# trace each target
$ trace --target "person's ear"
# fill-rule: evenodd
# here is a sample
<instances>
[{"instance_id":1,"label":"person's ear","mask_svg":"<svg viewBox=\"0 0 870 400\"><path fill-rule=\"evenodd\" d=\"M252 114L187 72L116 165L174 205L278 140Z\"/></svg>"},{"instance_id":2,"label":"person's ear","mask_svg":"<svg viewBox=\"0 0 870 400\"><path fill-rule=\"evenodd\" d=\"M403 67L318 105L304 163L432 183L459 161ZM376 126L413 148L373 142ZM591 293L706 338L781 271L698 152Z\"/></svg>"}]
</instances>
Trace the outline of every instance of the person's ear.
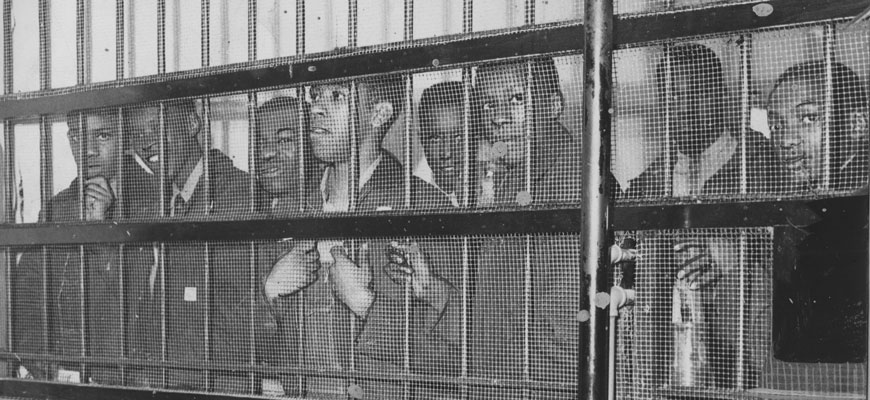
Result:
<instances>
[{"instance_id":1,"label":"person's ear","mask_svg":"<svg viewBox=\"0 0 870 400\"><path fill-rule=\"evenodd\" d=\"M868 113L865 111L851 111L848 116L849 124L849 136L853 141L858 142L867 141L870 137L870 121L868 121Z\"/></svg>"},{"instance_id":2,"label":"person's ear","mask_svg":"<svg viewBox=\"0 0 870 400\"><path fill-rule=\"evenodd\" d=\"M561 93L555 92L546 98L546 102L549 120L556 120L560 118L564 110L564 99Z\"/></svg>"},{"instance_id":3,"label":"person's ear","mask_svg":"<svg viewBox=\"0 0 870 400\"><path fill-rule=\"evenodd\" d=\"M372 110L371 125L376 128L380 128L387 125L390 121L391 123L394 113L394 109L392 103L387 101L382 101L376 104L375 104Z\"/></svg>"}]
</instances>

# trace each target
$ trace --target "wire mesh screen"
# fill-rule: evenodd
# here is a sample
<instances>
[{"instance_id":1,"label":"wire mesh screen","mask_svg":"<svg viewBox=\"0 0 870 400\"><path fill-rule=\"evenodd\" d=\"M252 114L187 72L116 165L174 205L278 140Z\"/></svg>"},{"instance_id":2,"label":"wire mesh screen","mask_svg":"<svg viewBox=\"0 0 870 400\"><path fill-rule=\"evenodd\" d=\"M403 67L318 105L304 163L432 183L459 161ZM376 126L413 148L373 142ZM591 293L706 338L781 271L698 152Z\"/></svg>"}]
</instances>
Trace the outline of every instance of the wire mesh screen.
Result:
<instances>
[{"instance_id":1,"label":"wire mesh screen","mask_svg":"<svg viewBox=\"0 0 870 400\"><path fill-rule=\"evenodd\" d=\"M759 387L760 376L769 355L773 238L770 229L697 229L693 230L636 232L639 256L633 278L637 296L635 304L621 310L618 329L617 362L617 391L625 398L639 399L668 397L687 398L703 396L746 395L747 391Z\"/></svg>"},{"instance_id":2,"label":"wire mesh screen","mask_svg":"<svg viewBox=\"0 0 870 400\"><path fill-rule=\"evenodd\" d=\"M615 53L615 128L613 173L623 189L614 193L622 203L648 203L832 196L847 194L866 187L867 133L861 122L867 113L868 24L860 24L840 33L834 24L762 31L744 35L619 50Z\"/></svg>"},{"instance_id":3,"label":"wire mesh screen","mask_svg":"<svg viewBox=\"0 0 870 400\"><path fill-rule=\"evenodd\" d=\"M582 354L578 315L583 306L577 236L548 235L497 237L401 238L392 239L197 243L35 247L11 249L12 315L11 359L18 378L225 393L324 398L570 398L577 395L578 355Z\"/></svg>"}]
</instances>

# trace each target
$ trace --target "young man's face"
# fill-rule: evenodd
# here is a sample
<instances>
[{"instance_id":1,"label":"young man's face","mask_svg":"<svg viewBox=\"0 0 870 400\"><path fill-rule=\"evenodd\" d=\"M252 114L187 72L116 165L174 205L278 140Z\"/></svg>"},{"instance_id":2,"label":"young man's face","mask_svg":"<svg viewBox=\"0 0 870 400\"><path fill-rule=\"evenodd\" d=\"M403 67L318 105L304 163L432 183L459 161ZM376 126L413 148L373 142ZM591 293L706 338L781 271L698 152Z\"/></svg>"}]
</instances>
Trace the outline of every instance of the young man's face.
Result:
<instances>
[{"instance_id":1,"label":"young man's face","mask_svg":"<svg viewBox=\"0 0 870 400\"><path fill-rule=\"evenodd\" d=\"M160 174L160 162L159 158L160 140L159 106L150 106L131 109L125 122L132 150L139 155L155 174ZM190 147L195 145L195 125L192 121L193 117L179 110L172 110L167 107L165 113L167 143L166 154L167 177L172 178L185 162L192 157L200 158L201 154Z\"/></svg>"},{"instance_id":2,"label":"young man's face","mask_svg":"<svg viewBox=\"0 0 870 400\"><path fill-rule=\"evenodd\" d=\"M724 94L715 92L714 88L721 87L710 79L699 75L705 71L695 71L685 66L675 65L672 75L670 100L668 104L670 109L670 120L677 150L686 155L699 155L722 133L722 126L719 116L723 113L716 99Z\"/></svg>"},{"instance_id":3,"label":"young man's face","mask_svg":"<svg viewBox=\"0 0 870 400\"><path fill-rule=\"evenodd\" d=\"M825 106L823 84L814 80L800 80L781 84L771 95L768 107L768 117L772 140L780 160L793 184L808 184L813 186L821 182L824 171L823 163L824 157L822 152Z\"/></svg>"},{"instance_id":4,"label":"young man's face","mask_svg":"<svg viewBox=\"0 0 870 400\"><path fill-rule=\"evenodd\" d=\"M484 135L492 141L495 156L499 163L510 166L522 163L525 158L526 140L526 103L532 99L526 99L526 77L524 65L520 64L494 67L483 67L478 70L478 88L477 92L482 110Z\"/></svg>"},{"instance_id":5,"label":"young man's face","mask_svg":"<svg viewBox=\"0 0 870 400\"><path fill-rule=\"evenodd\" d=\"M110 181L118 176L120 137L117 116L111 113L103 114L84 114L84 135L80 130L78 118L67 119L69 130L68 134L75 161L78 166L82 165L79 149L80 142L84 137L86 141L84 170L86 179L101 176Z\"/></svg>"},{"instance_id":6,"label":"young man's face","mask_svg":"<svg viewBox=\"0 0 870 400\"><path fill-rule=\"evenodd\" d=\"M350 162L351 154L350 103L350 90L348 85L323 85L310 88L311 106L311 125L310 132L311 142L315 157L324 162L333 163Z\"/></svg>"},{"instance_id":7,"label":"young man's face","mask_svg":"<svg viewBox=\"0 0 870 400\"><path fill-rule=\"evenodd\" d=\"M258 180L266 191L275 196L282 196L291 195L297 192L300 172L299 167L299 120L297 110L272 110L264 113L258 127L258 146L257 150L258 172Z\"/></svg>"},{"instance_id":8,"label":"young man's face","mask_svg":"<svg viewBox=\"0 0 870 400\"><path fill-rule=\"evenodd\" d=\"M427 161L433 172L436 183L443 190L449 193L454 192L462 186L462 179L464 144L463 114L461 106L451 105L436 105L430 110L431 120L428 125L421 126L421 140Z\"/></svg>"}]
</instances>

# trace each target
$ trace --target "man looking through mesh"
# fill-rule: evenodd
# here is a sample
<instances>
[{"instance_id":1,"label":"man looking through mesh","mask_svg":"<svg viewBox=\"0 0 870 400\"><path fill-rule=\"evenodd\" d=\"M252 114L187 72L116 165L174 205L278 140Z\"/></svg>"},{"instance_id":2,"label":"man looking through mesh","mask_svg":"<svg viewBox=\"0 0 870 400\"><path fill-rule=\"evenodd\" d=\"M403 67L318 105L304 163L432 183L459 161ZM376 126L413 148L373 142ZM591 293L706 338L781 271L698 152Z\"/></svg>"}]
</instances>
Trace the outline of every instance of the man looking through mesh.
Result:
<instances>
[{"instance_id":1,"label":"man looking through mesh","mask_svg":"<svg viewBox=\"0 0 870 400\"><path fill-rule=\"evenodd\" d=\"M579 151L573 136L558 122L564 108L564 99L560 89L558 72L551 58L531 60L531 99L526 91L529 74L529 64L521 62L480 66L477 70L474 102L480 114L480 135L485 142L481 144L481 177L476 206L546 204L576 200L578 191L571 188L579 176ZM531 194L526 187L526 162L527 154L531 160ZM527 140L530 146L531 154L526 151Z\"/></svg>"},{"instance_id":2,"label":"man looking through mesh","mask_svg":"<svg viewBox=\"0 0 870 400\"><path fill-rule=\"evenodd\" d=\"M74 179L69 186L51 199L50 208L40 212L40 221L61 223L80 221L81 195L85 196L85 221L102 221L156 217L154 182L130 157L121 155L127 147L122 144L117 110L72 111L67 115L68 137L76 165L83 168L85 176ZM80 247L52 246L47 257L47 282L43 282L42 265L43 251L23 251L17 265L13 270L13 348L22 353L48 353L78 357L81 353L81 292L69 288L77 287L80 280ZM89 329L88 354L95 357L122 358L123 327L120 316L119 255L116 246L85 246L85 261L87 281L86 317ZM38 379L53 379L85 383L89 382L117 385L121 384L120 368L94 366L83 372L80 364L64 363L50 367L24 361L24 371ZM52 321L47 332L49 348L42 348L42 294L46 300L47 321ZM143 264L136 256L136 246L127 246L126 269L133 270L141 268ZM136 288L131 288L125 295L136 297ZM81 178L85 180L83 194L78 190ZM123 210L119 205L119 196L123 196ZM84 145L84 161L79 153ZM43 293L44 286L49 293Z\"/></svg>"},{"instance_id":3,"label":"man looking through mesh","mask_svg":"<svg viewBox=\"0 0 870 400\"><path fill-rule=\"evenodd\" d=\"M155 247L150 270L135 283L145 287L145 295L135 311L139 317L132 339L139 347L133 357L154 360L161 360L161 296L165 296L165 315L166 357L170 360L205 364L207 349L212 362L246 363L245 342L250 328L248 320L234 319L231 312L245 299L249 299L248 273L234 261L251 250L241 244L223 243L209 247L209 253L202 244L166 244L162 264L159 249ZM230 158L218 150L209 148L206 167L206 154L197 138L202 130L202 123L193 100L179 100L165 103L163 122L157 105L142 106L126 110L125 127L133 151L154 174L163 174L170 196L167 213L173 218L228 218L248 215L251 207L250 178L248 174L234 167ZM208 386L204 367L200 369L166 368L165 385L170 388L201 390ZM213 390L229 392L248 391L247 374L221 371L214 374ZM157 368L135 369L131 374L134 385L157 386L164 382ZM208 267L209 310L200 298ZM161 294L158 279L161 264L168 266L164 269L165 291ZM160 160L161 129L165 132L165 160Z\"/></svg>"},{"instance_id":4,"label":"man looking through mesh","mask_svg":"<svg viewBox=\"0 0 870 400\"><path fill-rule=\"evenodd\" d=\"M426 159L433 173L434 182L437 188L447 196L454 207L460 207L457 196L462 194L463 186L463 176L465 148L464 139L464 83L455 81L449 81L436 84L424 90L419 105L419 122L421 141ZM474 146L469 146L469 155L474 154Z\"/></svg>"},{"instance_id":5,"label":"man looking through mesh","mask_svg":"<svg viewBox=\"0 0 870 400\"><path fill-rule=\"evenodd\" d=\"M801 228L785 227L786 245L775 255L776 281L774 301L774 350L776 358L786 361L801 362L861 363L867 360L867 289L867 196L839 199L835 202L808 202L806 211L797 215L811 215L810 224L796 222ZM828 66L822 59L793 65L779 77L769 98L768 115L772 138L785 172L786 191L799 193L826 189L825 174L829 174L828 188L832 190L852 190L866 186L868 159L868 98L863 84L851 69L837 62L831 64L832 94L829 147L824 146L826 118L829 104L826 100L826 81ZM831 156L826 164L825 151Z\"/></svg>"},{"instance_id":6,"label":"man looking through mesh","mask_svg":"<svg viewBox=\"0 0 870 400\"><path fill-rule=\"evenodd\" d=\"M386 243L363 243L358 255L352 258L344 243L338 241L298 242L275 263L264 285L264 292L269 300L302 292L304 309L309 310L304 334L305 364L317 369L346 370L350 368L351 328L354 317L362 320L362 330L356 339L357 344L356 369L388 374L401 372L397 364L382 362L402 355L398 335L387 335L377 327L386 327L391 331L400 332L396 313L400 310L390 298L403 298L403 293L391 293L397 290L380 268L372 269L372 265L381 266L386 264ZM351 90L348 84L330 84L312 87L309 92L311 97L311 142L314 157L325 165L319 187L308 188L306 209L327 212L349 212L353 206L350 201L352 150L351 118L357 118L359 130L358 160L359 164L358 199L354 210L362 212L397 210L404 209L404 170L401 164L382 148L382 139L393 130L402 130L404 124L399 122L404 115L403 106L404 81L399 75L361 83L358 87L358 116L351 115ZM371 382L359 386L339 378L315 378L307 379L307 392L321 396L342 398L348 393L366 398L388 398L400 395L400 389L390 382ZM415 177L412 181L412 193L422 193L423 189L415 189L427 184Z\"/></svg>"},{"instance_id":7,"label":"man looking through mesh","mask_svg":"<svg viewBox=\"0 0 870 400\"><path fill-rule=\"evenodd\" d=\"M717 55L708 47L693 43L685 43L668 48L656 66L655 73L661 105L666 105L667 109L661 114L668 115L672 140L666 154L660 155L637 177L630 181L626 194L628 198L652 198L739 194L741 189L741 139L735 131L737 121L730 121L729 110L735 109L730 103L721 63ZM772 179L770 172L774 158L772 149L768 141L759 133L749 130L746 137L746 158L751 163L747 167L747 189L749 193L765 192Z\"/></svg>"}]
</instances>

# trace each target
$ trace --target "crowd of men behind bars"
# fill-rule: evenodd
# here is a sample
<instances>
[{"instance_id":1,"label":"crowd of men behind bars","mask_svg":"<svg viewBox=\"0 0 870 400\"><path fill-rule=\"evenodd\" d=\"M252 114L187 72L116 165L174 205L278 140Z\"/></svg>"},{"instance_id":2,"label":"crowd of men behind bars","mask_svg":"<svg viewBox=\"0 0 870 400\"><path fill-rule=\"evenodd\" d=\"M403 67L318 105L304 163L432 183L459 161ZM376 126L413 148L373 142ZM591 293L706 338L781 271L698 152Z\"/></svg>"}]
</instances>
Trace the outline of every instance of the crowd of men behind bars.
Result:
<instances>
[{"instance_id":1,"label":"crowd of men behind bars","mask_svg":"<svg viewBox=\"0 0 870 400\"><path fill-rule=\"evenodd\" d=\"M551 387L533 386L531 398L570 398L585 344L579 335L585 301L582 267L576 261L578 242L566 236L475 238L465 252L459 239L327 241L287 240L274 243L165 244L162 256L153 244L118 246L60 246L20 251L13 270L13 352L72 357L58 363L20 358L19 377L114 385L331 398L460 398L462 389L450 379L422 379L408 383L396 378L408 373L431 378L469 376L469 398L508 398L530 381L549 382ZM355 94L346 82L312 85L308 97L275 97L260 105L253 116L255 171L243 173L222 151L202 148L203 121L194 102L183 100L123 109L123 136L117 110L74 111L68 115L69 138L81 176L53 198L40 218L52 222L115 221L123 219L284 217L301 214L530 206L577 202L580 164L578 137L559 122L565 103L553 59L540 58L529 61L480 66L468 99L463 81L440 82L424 90L417 111L419 137L431 175L413 173L407 186L405 159L385 150L384 139L394 130L404 131L404 79L389 77L359 82ZM712 50L696 43L673 46L657 65L655 76L660 94L668 83L671 147L617 193L624 198L682 197L741 193L741 180L748 193L810 193L826 190L853 190L856 175L867 181L868 103L864 83L846 66L833 62L833 102L826 103L826 64L811 60L791 67L779 77L767 100L770 138L750 130L742 139L729 110L721 62ZM774 355L778 360L818 363L866 362L866 222L823 213L811 205L795 212L804 222L793 235L774 303ZM690 236L668 250L676 282L695 291L721 291L735 270L734 239L692 240ZM721 371L734 363L735 342L716 341L707 369ZM732 332L723 320L709 319L707 332ZM249 372L250 364L286 368L286 372ZM612 249L613 262L632 259L635 253ZM708 384L732 388L733 382L720 377ZM160 176L171 191L161 203ZM823 146L826 116L830 114L828 146ZM111 361L121 359L135 360L122 369ZM711 315L723 304L704 304ZM79 355L102 361L82 363Z\"/></svg>"}]
</instances>

